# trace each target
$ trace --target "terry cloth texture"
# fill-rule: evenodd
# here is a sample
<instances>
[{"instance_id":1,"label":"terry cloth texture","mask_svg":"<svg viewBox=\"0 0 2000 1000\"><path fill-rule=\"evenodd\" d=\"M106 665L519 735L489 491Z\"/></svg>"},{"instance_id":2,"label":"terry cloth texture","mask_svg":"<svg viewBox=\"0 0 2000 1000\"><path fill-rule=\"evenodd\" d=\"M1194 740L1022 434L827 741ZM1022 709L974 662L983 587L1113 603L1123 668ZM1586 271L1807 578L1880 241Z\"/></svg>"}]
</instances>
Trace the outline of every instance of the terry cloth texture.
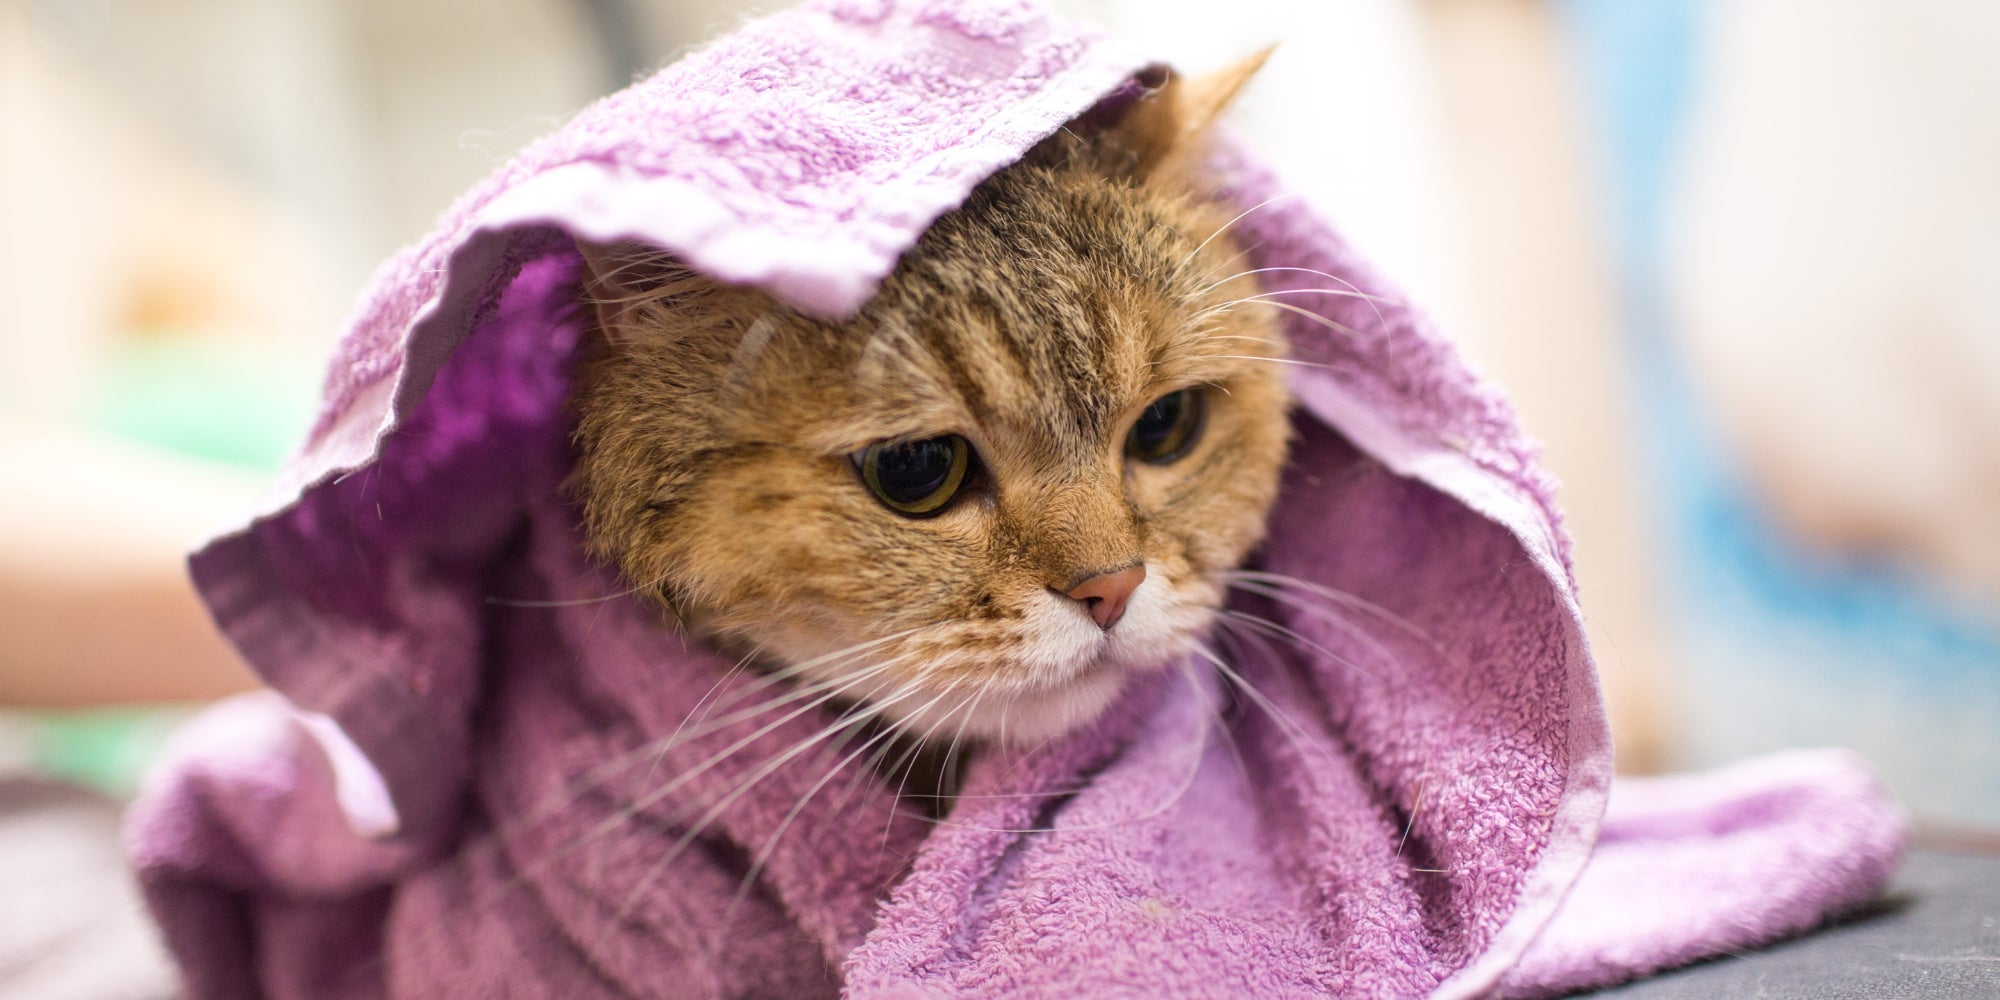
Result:
<instances>
[{"instance_id":1,"label":"terry cloth texture","mask_svg":"<svg viewBox=\"0 0 2000 1000\"><path fill-rule=\"evenodd\" d=\"M1708 777L1620 785L1605 818L1611 749L1549 484L1505 403L1314 214L1238 148L1214 162L1251 266L1353 334L1292 322L1298 438L1260 568L1358 598L1338 617L1282 589L1237 598L1304 637L1231 663L1266 701L1230 701L1215 669L1200 665L1136 689L1100 724L1041 749L978 754L946 819L926 820L854 758L786 752L832 717L809 703L755 713L755 682L665 628L658 612L585 555L560 487L570 465L563 402L579 338L577 238L642 240L818 315L851 314L931 221L1064 122L1101 120L1158 78L1145 59L1024 2L831 0L762 20L587 110L466 195L428 239L385 264L333 363L318 424L261 513L196 552L191 567L218 623L276 692L224 705L194 724L131 818L128 845L192 997L1034 996L1538 996L1600 984L1798 932L1877 891L1901 852L1902 818L1861 763L1838 752L1781 756ZM1306 293L1324 282L1332 274L1371 298Z\"/></svg>"}]
</instances>

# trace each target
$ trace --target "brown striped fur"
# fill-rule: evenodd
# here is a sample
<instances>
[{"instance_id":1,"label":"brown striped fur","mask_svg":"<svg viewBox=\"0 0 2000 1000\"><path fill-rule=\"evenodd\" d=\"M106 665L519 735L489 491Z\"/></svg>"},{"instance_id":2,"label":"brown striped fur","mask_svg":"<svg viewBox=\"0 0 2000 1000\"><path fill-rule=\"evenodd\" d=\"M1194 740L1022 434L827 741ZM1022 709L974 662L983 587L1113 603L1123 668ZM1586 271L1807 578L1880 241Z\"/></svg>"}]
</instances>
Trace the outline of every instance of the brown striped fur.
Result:
<instances>
[{"instance_id":1,"label":"brown striped fur","mask_svg":"<svg viewBox=\"0 0 2000 1000\"><path fill-rule=\"evenodd\" d=\"M1258 293L1225 229L1238 209L1205 200L1198 167L1205 128L1262 57L1212 78L1171 82L1098 134L1062 132L984 183L923 235L856 318L832 323L804 316L757 291L702 279L646 247L584 247L602 344L578 376L576 485L590 544L702 635L817 683L857 678L842 698L876 705L905 731L1019 741L1044 739L1096 716L1132 674L1182 660L1211 624L1224 590L1217 574L1236 566L1260 540L1287 446L1287 402L1278 363L1285 349L1270 312L1237 301ZM971 440L979 467L961 496L936 517L913 519L890 511L860 482L849 456L874 442L950 434ZM1121 448L1133 420L1153 400L1184 386L1205 386L1207 419L1193 452L1165 467L1126 461ZM1102 633L1061 591L1093 573L1138 561L1148 570L1125 619Z\"/></svg>"}]
</instances>

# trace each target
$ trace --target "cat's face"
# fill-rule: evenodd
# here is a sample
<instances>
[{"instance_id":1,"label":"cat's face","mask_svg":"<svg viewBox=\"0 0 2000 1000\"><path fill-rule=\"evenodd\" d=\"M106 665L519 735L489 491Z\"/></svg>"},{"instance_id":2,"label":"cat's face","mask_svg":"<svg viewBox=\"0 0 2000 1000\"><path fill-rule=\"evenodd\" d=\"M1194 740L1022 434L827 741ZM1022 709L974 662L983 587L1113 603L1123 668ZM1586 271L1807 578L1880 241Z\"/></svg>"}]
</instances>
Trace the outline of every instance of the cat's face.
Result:
<instances>
[{"instance_id":1,"label":"cat's face","mask_svg":"<svg viewBox=\"0 0 2000 1000\"><path fill-rule=\"evenodd\" d=\"M1020 742L1042 740L1097 716L1134 674L1178 663L1202 640L1224 596L1220 576L1260 541L1288 439L1282 341L1268 311L1237 301L1258 292L1223 228L1234 214L1159 178L1111 177L1087 155L1004 170L929 230L855 320L817 323L748 290L718 286L629 247L590 252L608 344L578 378L579 492L592 545L618 562L630 581L659 593L695 628L846 701L870 704L907 731Z\"/></svg>"}]
</instances>

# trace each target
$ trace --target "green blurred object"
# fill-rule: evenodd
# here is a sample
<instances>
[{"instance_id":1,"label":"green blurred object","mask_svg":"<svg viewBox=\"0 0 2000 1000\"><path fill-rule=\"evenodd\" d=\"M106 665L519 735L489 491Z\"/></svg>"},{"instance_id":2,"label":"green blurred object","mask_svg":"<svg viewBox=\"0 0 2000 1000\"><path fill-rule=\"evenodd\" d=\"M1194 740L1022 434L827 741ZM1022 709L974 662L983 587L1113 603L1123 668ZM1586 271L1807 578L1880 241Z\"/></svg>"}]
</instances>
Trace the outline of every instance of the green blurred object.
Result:
<instances>
[{"instance_id":1,"label":"green blurred object","mask_svg":"<svg viewBox=\"0 0 2000 1000\"><path fill-rule=\"evenodd\" d=\"M86 425L144 444L255 469L276 470L307 428L317 394L316 369L309 359L239 341L156 332L127 339L107 360L81 414Z\"/></svg>"},{"instance_id":2,"label":"green blurred object","mask_svg":"<svg viewBox=\"0 0 2000 1000\"><path fill-rule=\"evenodd\" d=\"M193 713L194 708L145 708L104 709L55 713L37 713L27 716L34 728L34 771L42 776L69 780L123 798L135 792L146 767L160 753L172 730Z\"/></svg>"},{"instance_id":3,"label":"green blurred object","mask_svg":"<svg viewBox=\"0 0 2000 1000\"><path fill-rule=\"evenodd\" d=\"M317 398L317 366L310 356L260 346L246 341L168 331L140 331L122 339L100 367L95 384L86 393L77 417L85 426L163 450L258 470L275 471L303 437ZM170 731L193 712L193 708L131 708L22 715L29 734L32 771L43 776L69 780L122 797L134 793L143 770L162 748Z\"/></svg>"}]
</instances>

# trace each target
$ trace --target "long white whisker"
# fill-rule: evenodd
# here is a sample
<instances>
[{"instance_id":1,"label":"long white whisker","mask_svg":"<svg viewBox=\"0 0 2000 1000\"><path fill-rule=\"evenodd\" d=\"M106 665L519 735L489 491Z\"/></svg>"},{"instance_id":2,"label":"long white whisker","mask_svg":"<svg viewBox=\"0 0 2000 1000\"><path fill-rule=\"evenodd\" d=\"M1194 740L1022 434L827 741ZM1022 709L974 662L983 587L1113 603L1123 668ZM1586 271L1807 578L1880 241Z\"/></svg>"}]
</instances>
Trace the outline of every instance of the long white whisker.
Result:
<instances>
[{"instance_id":1,"label":"long white whisker","mask_svg":"<svg viewBox=\"0 0 2000 1000\"><path fill-rule=\"evenodd\" d=\"M746 896L749 888L760 875L783 835L816 795L837 776L851 767L854 761L876 743L892 738L896 731L888 726L879 731L827 770L825 774L808 789L782 819L772 834L761 847L739 884L738 889L720 924L723 929L730 925L737 908Z\"/></svg>"},{"instance_id":2,"label":"long white whisker","mask_svg":"<svg viewBox=\"0 0 2000 1000\"><path fill-rule=\"evenodd\" d=\"M1217 721L1212 704L1209 711L1197 714L1198 732L1184 744L1191 747L1190 766L1185 776L1162 802L1138 815L1110 821L1065 827L1063 832L1079 832L1116 828L1156 817L1171 809L1182 800L1195 781L1206 753L1208 736ZM980 826L944 817L933 821L937 825L979 832L1025 834L1055 832L1053 828L1030 827L1022 828L1005 828ZM1077 791L1056 790L1009 795L966 797L988 799L1025 798L1052 798ZM1190 669L1183 674L1200 697L1201 688L1198 677Z\"/></svg>"},{"instance_id":3,"label":"long white whisker","mask_svg":"<svg viewBox=\"0 0 2000 1000\"><path fill-rule=\"evenodd\" d=\"M1263 299L1243 300L1248 304L1260 305L1293 314L1352 339L1358 339L1360 334L1352 328L1334 321L1318 313L1293 304Z\"/></svg>"},{"instance_id":4,"label":"long white whisker","mask_svg":"<svg viewBox=\"0 0 2000 1000\"><path fill-rule=\"evenodd\" d=\"M856 673L849 672L803 684L792 685L776 696L712 719L704 719L701 724L685 732L685 739L692 740L729 727L746 719L757 717L784 705L814 696L831 688L848 688L856 678ZM865 669L872 675L879 672L880 663ZM896 662L896 658L885 662Z\"/></svg>"},{"instance_id":5,"label":"long white whisker","mask_svg":"<svg viewBox=\"0 0 2000 1000\"><path fill-rule=\"evenodd\" d=\"M506 598L495 595L487 595L482 599L485 604L493 606L529 609L546 609L584 606L602 603L650 591L663 583L666 578L664 574L648 582L639 584L625 590L597 597L559 600L535 600Z\"/></svg>"},{"instance_id":6,"label":"long white whisker","mask_svg":"<svg viewBox=\"0 0 2000 1000\"><path fill-rule=\"evenodd\" d=\"M1213 241L1246 217L1270 205L1294 196L1288 193L1269 198L1240 213L1221 226L1200 243L1175 268L1175 273L1179 273L1190 263Z\"/></svg>"},{"instance_id":7,"label":"long white whisker","mask_svg":"<svg viewBox=\"0 0 2000 1000\"><path fill-rule=\"evenodd\" d=\"M592 788L599 787L620 773L639 764L641 758L651 755L654 771L672 748L787 704L855 680L854 675L845 675L789 689L784 695L713 720L706 718L707 713L740 700L747 694L767 689L778 682L767 676L712 704L703 705L733 675L740 672L756 653L755 649L729 671L724 673L668 737L644 743L592 768L587 774L566 783L563 792L509 825L526 825L549 817ZM777 678L842 657L853 658L880 644L906 636L918 630L913 629L843 649L773 672ZM701 724L688 728L699 718Z\"/></svg>"},{"instance_id":8,"label":"long white whisker","mask_svg":"<svg viewBox=\"0 0 2000 1000\"><path fill-rule=\"evenodd\" d=\"M643 783L650 784L660 764L666 757L671 748L679 744L682 733L697 716L706 717L707 702L734 677L741 673L763 648L760 642L749 651L715 681L663 742L659 743L652 765Z\"/></svg>"},{"instance_id":9,"label":"long white whisker","mask_svg":"<svg viewBox=\"0 0 2000 1000\"><path fill-rule=\"evenodd\" d=\"M766 761L718 802L710 806L706 815L691 828L690 833L695 835L732 803L786 763L835 733L852 728L882 714L895 704L913 695L917 689L907 684L901 684L889 698L852 706L827 726L816 733L797 742L794 746ZM893 733L894 729L884 728L884 733Z\"/></svg>"},{"instance_id":10,"label":"long white whisker","mask_svg":"<svg viewBox=\"0 0 2000 1000\"><path fill-rule=\"evenodd\" d=\"M818 732L801 740L791 748L764 763L744 781L739 783L721 804L723 808L786 762L833 734L881 716L891 707L916 693L916 688L907 682L898 685L890 697L852 706ZM695 826L697 832L720 811L711 810L711 814ZM885 728L885 732L893 733L893 729Z\"/></svg>"},{"instance_id":11,"label":"long white whisker","mask_svg":"<svg viewBox=\"0 0 2000 1000\"><path fill-rule=\"evenodd\" d=\"M1232 585L1239 581L1257 583L1282 590L1298 590L1318 596L1330 602L1362 611L1403 631L1412 637L1428 645L1442 656L1450 655L1429 633L1406 618L1380 605L1352 593L1335 589L1298 577L1264 571L1239 569L1223 572L1220 576Z\"/></svg>"},{"instance_id":12,"label":"long white whisker","mask_svg":"<svg viewBox=\"0 0 2000 1000\"><path fill-rule=\"evenodd\" d=\"M1216 654L1204 646L1197 644L1194 651L1216 667L1222 676L1234 684L1266 712L1269 717L1288 733L1296 746L1303 750L1309 747L1316 750L1330 763L1338 766L1340 762L1322 743L1314 741L1301 725L1280 709Z\"/></svg>"},{"instance_id":13,"label":"long white whisker","mask_svg":"<svg viewBox=\"0 0 2000 1000\"><path fill-rule=\"evenodd\" d=\"M840 685L745 736L669 782L653 790L621 810L620 814L603 821L587 835L588 840L600 837L670 795L676 790L788 721L815 709L850 689L872 679L899 661L890 660L855 673Z\"/></svg>"},{"instance_id":14,"label":"long white whisker","mask_svg":"<svg viewBox=\"0 0 2000 1000\"><path fill-rule=\"evenodd\" d=\"M1387 327L1387 321L1379 306L1384 303L1394 304L1390 299L1364 292L1349 279L1317 269L1292 266L1270 266L1245 271L1216 281L1199 293L1204 295L1215 288L1237 278L1256 274L1289 272L1315 275L1339 283L1353 296L1369 302L1379 326Z\"/></svg>"},{"instance_id":15,"label":"long white whisker","mask_svg":"<svg viewBox=\"0 0 2000 1000\"><path fill-rule=\"evenodd\" d=\"M1255 629L1278 638L1282 638L1318 653L1341 665L1379 682L1382 677L1327 648L1295 630L1269 619L1233 609L1223 609L1220 613L1219 622L1227 625Z\"/></svg>"},{"instance_id":16,"label":"long white whisker","mask_svg":"<svg viewBox=\"0 0 2000 1000\"><path fill-rule=\"evenodd\" d=\"M1226 300L1207 305L1193 314L1187 322L1191 325L1202 323L1221 315L1240 305L1281 305L1270 300L1285 296L1306 294L1339 297L1353 294L1337 290L1318 288L1291 288L1273 290ZM1357 336L1356 331L1342 324L1333 324L1339 331L1349 336ZM1328 323L1334 323L1322 314L1304 310ZM1303 307L1291 307L1298 310Z\"/></svg>"},{"instance_id":17,"label":"long white whisker","mask_svg":"<svg viewBox=\"0 0 2000 1000\"><path fill-rule=\"evenodd\" d=\"M1379 638L1359 623L1332 608L1314 604L1305 599L1314 595L1286 590L1272 586L1238 580L1227 583L1230 588L1250 594L1264 597L1301 614L1332 625L1343 633L1363 644L1377 661L1392 666L1398 665L1398 658Z\"/></svg>"},{"instance_id":18,"label":"long white whisker","mask_svg":"<svg viewBox=\"0 0 2000 1000\"><path fill-rule=\"evenodd\" d=\"M1338 372L1352 370L1338 366L1295 359L1255 355L1208 355L1209 360L1243 360L1326 370Z\"/></svg>"},{"instance_id":19,"label":"long white whisker","mask_svg":"<svg viewBox=\"0 0 2000 1000\"><path fill-rule=\"evenodd\" d=\"M901 776L892 798L891 820L900 809L910 776L918 756L924 749L927 738L935 729L935 722L924 735L912 738L908 749L893 767L892 773L900 772ZM954 679L934 698L913 715L921 715L932 707L946 694L955 691L960 684L960 680ZM891 829L885 824L883 842L885 846Z\"/></svg>"},{"instance_id":20,"label":"long white whisker","mask_svg":"<svg viewBox=\"0 0 2000 1000\"><path fill-rule=\"evenodd\" d=\"M626 824L679 788L784 723L837 697L848 687L862 683L893 666L897 661L892 659L857 672L852 676L842 679L845 683L752 733L632 803L621 806L616 812L579 836L573 842L545 856L536 863L538 867L550 866L596 842L611 832ZM625 766L631 766L630 758L641 756L661 745L659 740L621 755L628 760ZM521 817L509 822L508 827L521 828L544 817ZM572 801L586 789L602 783L601 779L565 797ZM502 831L497 830L487 833L492 842L497 844ZM528 877L528 871L517 873L515 883L519 884ZM552 816L555 810L549 809L545 813Z\"/></svg>"},{"instance_id":21,"label":"long white whisker","mask_svg":"<svg viewBox=\"0 0 2000 1000\"><path fill-rule=\"evenodd\" d=\"M1342 298L1368 299L1373 297L1362 293L1345 290L1320 287L1290 287L1264 291L1227 300L1216 305L1222 306L1288 295L1312 295Z\"/></svg>"},{"instance_id":22,"label":"long white whisker","mask_svg":"<svg viewBox=\"0 0 2000 1000\"><path fill-rule=\"evenodd\" d=\"M799 741L786 751L766 761L719 800L710 804L699 818L685 829L673 846L651 865L647 873L635 885L620 913L621 920L642 897L654 880L730 806L767 777L801 754L813 748L833 734L846 730L883 710L904 695L900 694L894 698L866 706L857 706L811 736ZM679 815L693 811L699 804L692 804Z\"/></svg>"},{"instance_id":23,"label":"long white whisker","mask_svg":"<svg viewBox=\"0 0 2000 1000\"><path fill-rule=\"evenodd\" d=\"M1418 787L1409 816L1398 843L1394 858L1400 859L1422 807L1428 783L1428 777L1420 777Z\"/></svg>"},{"instance_id":24,"label":"long white whisker","mask_svg":"<svg viewBox=\"0 0 2000 1000\"><path fill-rule=\"evenodd\" d=\"M951 714L963 713L958 728L946 750L941 766L948 769L957 766L953 763L957 758L960 744L963 739L966 728L976 713L979 702L983 699L991 688L982 688L975 691L971 701L961 701L958 707L947 713L944 721L948 721ZM946 776L953 779L953 797L955 798L956 785L955 772Z\"/></svg>"},{"instance_id":25,"label":"long white whisker","mask_svg":"<svg viewBox=\"0 0 2000 1000\"><path fill-rule=\"evenodd\" d=\"M766 673L756 685L756 689L765 688L785 681L800 674L830 663L843 663L853 659L856 655L911 636L923 631L923 626L917 626L789 664ZM740 690L719 701L715 708L724 708L756 691Z\"/></svg>"}]
</instances>

